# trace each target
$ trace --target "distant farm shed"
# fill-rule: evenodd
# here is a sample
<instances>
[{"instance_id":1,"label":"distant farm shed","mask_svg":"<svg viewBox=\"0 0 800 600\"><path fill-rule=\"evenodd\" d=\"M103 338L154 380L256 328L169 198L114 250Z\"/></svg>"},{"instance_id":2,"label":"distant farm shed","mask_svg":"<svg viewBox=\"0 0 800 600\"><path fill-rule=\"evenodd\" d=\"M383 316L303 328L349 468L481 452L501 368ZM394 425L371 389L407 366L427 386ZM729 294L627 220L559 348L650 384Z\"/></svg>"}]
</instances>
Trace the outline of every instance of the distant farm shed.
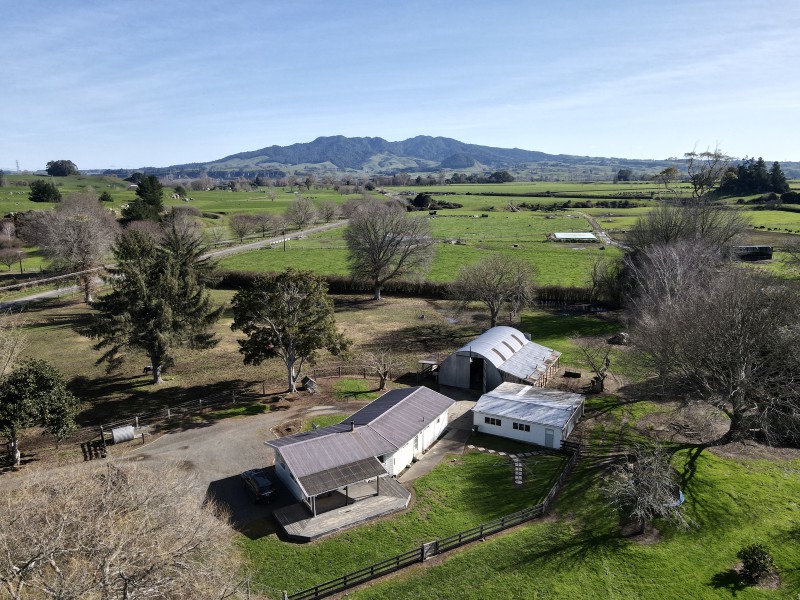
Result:
<instances>
[{"instance_id":1,"label":"distant farm shed","mask_svg":"<svg viewBox=\"0 0 800 600\"><path fill-rule=\"evenodd\" d=\"M455 352L442 362L438 369L438 381L440 385L479 390L484 393L495 388L503 382L510 382L543 387L558 368L560 353L554 350L533 342L522 332L512 327L498 326L488 330Z\"/></svg>"},{"instance_id":2,"label":"distant farm shed","mask_svg":"<svg viewBox=\"0 0 800 600\"><path fill-rule=\"evenodd\" d=\"M473 426L479 432L527 442L551 448L559 448L562 441L566 440L583 414L584 397L579 394L510 383L503 383L495 389L481 396L473 410Z\"/></svg>"},{"instance_id":3,"label":"distant farm shed","mask_svg":"<svg viewBox=\"0 0 800 600\"><path fill-rule=\"evenodd\" d=\"M591 243L599 241L594 233L586 232L559 232L547 235L551 241L573 243Z\"/></svg>"}]
</instances>

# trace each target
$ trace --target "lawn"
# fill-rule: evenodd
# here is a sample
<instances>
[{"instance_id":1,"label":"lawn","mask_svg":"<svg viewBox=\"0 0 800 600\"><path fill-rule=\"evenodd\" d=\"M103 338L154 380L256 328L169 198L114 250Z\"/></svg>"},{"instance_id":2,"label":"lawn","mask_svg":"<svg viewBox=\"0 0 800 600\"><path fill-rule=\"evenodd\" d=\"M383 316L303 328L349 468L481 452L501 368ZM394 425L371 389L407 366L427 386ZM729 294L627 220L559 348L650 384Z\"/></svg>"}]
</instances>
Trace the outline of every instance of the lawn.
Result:
<instances>
[{"instance_id":1,"label":"lawn","mask_svg":"<svg viewBox=\"0 0 800 600\"><path fill-rule=\"evenodd\" d=\"M586 463L574 473L556 502L558 520L533 523L445 558L443 564L404 574L349 595L355 599L386 598L396 599L430 597L447 599L522 598L640 598L670 600L674 598L795 598L800 590L800 506L797 495L800 460L779 461L726 459L706 451L697 459L695 475L682 487L687 499L683 509L694 525L686 532L661 525L661 539L655 544L639 544L620 536L617 515L605 506L597 491L598 473ZM737 564L736 551L753 542L765 543L772 550L781 578L781 590L756 589L743 586L731 569ZM680 472L687 465L687 455L681 451L673 461Z\"/></svg>"},{"instance_id":2,"label":"lawn","mask_svg":"<svg viewBox=\"0 0 800 600\"><path fill-rule=\"evenodd\" d=\"M416 547L423 543L453 534L496 518L536 504L544 498L563 467L564 459L559 455L545 455L536 458L522 487L513 484L513 468L510 459L483 453L473 453L444 460L435 470L413 483L416 501L408 512L309 544L296 544L280 541L274 533L258 539L242 539L241 543L253 573L255 585L267 589L297 591Z\"/></svg>"}]
</instances>

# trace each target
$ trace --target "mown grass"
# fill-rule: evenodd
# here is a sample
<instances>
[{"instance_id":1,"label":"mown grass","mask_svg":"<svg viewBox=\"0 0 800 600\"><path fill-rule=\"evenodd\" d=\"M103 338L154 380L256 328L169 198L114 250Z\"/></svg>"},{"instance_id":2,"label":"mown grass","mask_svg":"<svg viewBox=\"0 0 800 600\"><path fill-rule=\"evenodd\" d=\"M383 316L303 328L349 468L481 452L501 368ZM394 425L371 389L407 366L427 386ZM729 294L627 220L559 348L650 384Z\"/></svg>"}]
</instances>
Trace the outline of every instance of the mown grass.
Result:
<instances>
[{"instance_id":1,"label":"mown grass","mask_svg":"<svg viewBox=\"0 0 800 600\"><path fill-rule=\"evenodd\" d=\"M303 419L300 431L305 432L310 431L315 424L319 428L321 428L341 423L350 414L346 413L337 413L333 414L316 415L312 417L308 417Z\"/></svg>"},{"instance_id":2,"label":"mown grass","mask_svg":"<svg viewBox=\"0 0 800 600\"><path fill-rule=\"evenodd\" d=\"M598 488L602 472L589 454L581 461L556 502L557 520L533 523L446 557L442 564L401 574L392 579L349 594L353 599L434 597L444 599L522 598L626 598L669 599L680 597L704 599L723 598L794 598L800 591L800 503L797 495L800 460L744 460L724 458L707 451L690 458L689 451L679 450L672 463L684 478L682 488L687 499L682 509L692 525L687 532L659 522L660 536L653 544L641 544L621 536L619 515L608 507ZM749 543L765 543L772 551L781 580L780 590L763 589L746 586L733 570L737 563L736 552ZM645 412L653 408L644 405L635 412ZM605 427L599 423L595 426L600 434Z\"/></svg>"},{"instance_id":3,"label":"mown grass","mask_svg":"<svg viewBox=\"0 0 800 600\"><path fill-rule=\"evenodd\" d=\"M563 457L553 455L540 456L530 463L530 475L521 487L513 484L513 468L510 459L488 454L475 453L445 460L430 473L414 483L416 502L408 512L369 525L365 525L317 542L302 545L282 542L273 534L254 540L242 539L241 544L253 573L255 585L270 589L297 591L416 547L423 543L453 534L537 503L544 497L563 466Z\"/></svg>"},{"instance_id":4,"label":"mown grass","mask_svg":"<svg viewBox=\"0 0 800 600\"><path fill-rule=\"evenodd\" d=\"M362 379L341 378L334 381L332 385L332 392L335 397L343 401L362 400L373 400L383 393L376 389L374 380Z\"/></svg>"}]
</instances>

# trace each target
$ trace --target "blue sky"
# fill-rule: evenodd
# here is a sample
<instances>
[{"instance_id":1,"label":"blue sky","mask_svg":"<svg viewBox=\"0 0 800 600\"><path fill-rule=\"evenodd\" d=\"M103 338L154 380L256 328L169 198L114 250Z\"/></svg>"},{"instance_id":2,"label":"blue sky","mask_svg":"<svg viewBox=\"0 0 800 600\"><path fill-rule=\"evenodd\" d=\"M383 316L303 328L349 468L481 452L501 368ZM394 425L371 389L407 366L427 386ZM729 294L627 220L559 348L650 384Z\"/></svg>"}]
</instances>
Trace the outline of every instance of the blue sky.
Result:
<instances>
[{"instance_id":1,"label":"blue sky","mask_svg":"<svg viewBox=\"0 0 800 600\"><path fill-rule=\"evenodd\" d=\"M26 0L4 3L0 34L0 168L42 169L49 159L71 159L81 168L158 166L216 159L237 152L307 141L323 135L374 136L396 141L420 134L451 137L470 143L570 154L638 158L664 158L715 145L735 156L762 156L769 160L800 160L800 4L797 0L753 1L514 1L402 2L216 1L84 0L76 2Z\"/></svg>"}]
</instances>

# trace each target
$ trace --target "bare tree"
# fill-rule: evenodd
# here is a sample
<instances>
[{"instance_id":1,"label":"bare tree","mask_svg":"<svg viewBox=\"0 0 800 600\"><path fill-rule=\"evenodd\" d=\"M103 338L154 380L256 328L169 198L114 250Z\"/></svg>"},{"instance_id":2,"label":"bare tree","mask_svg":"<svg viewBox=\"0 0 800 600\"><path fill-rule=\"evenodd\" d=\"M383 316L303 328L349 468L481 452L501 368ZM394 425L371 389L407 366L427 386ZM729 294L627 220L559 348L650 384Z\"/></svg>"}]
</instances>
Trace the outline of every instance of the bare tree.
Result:
<instances>
[{"instance_id":1,"label":"bare tree","mask_svg":"<svg viewBox=\"0 0 800 600\"><path fill-rule=\"evenodd\" d=\"M225 229L222 227L216 226L214 227L210 227L205 230L204 233L209 243L215 245L215 246L221 242L225 239Z\"/></svg>"},{"instance_id":2,"label":"bare tree","mask_svg":"<svg viewBox=\"0 0 800 600\"><path fill-rule=\"evenodd\" d=\"M604 390L604 383L607 376L611 363L610 359L611 349L608 343L602 340L593 340L580 339L573 341L579 349L586 363L595 375L592 381L591 387L591 391L595 393L602 393Z\"/></svg>"},{"instance_id":3,"label":"bare tree","mask_svg":"<svg viewBox=\"0 0 800 600\"><path fill-rule=\"evenodd\" d=\"M5 494L0 502L0 521L14 526L5 528L0 539L0 589L10 598L103 598L108 600L140 598L183 598L216 599L246 597L245 584L241 577L242 561L225 518L213 501L202 502L195 483L176 467L153 470L131 464L111 464L62 474L40 473L23 481L14 493Z\"/></svg>"},{"instance_id":4,"label":"bare tree","mask_svg":"<svg viewBox=\"0 0 800 600\"><path fill-rule=\"evenodd\" d=\"M267 195L271 202L274 202L277 196L277 193L275 187L274 182L270 180L268 184Z\"/></svg>"},{"instance_id":5,"label":"bare tree","mask_svg":"<svg viewBox=\"0 0 800 600\"><path fill-rule=\"evenodd\" d=\"M314 223L317 218L317 210L310 198L301 197L296 200L288 207L284 216L285 220L293 225L298 229L302 229Z\"/></svg>"},{"instance_id":6,"label":"bare tree","mask_svg":"<svg viewBox=\"0 0 800 600\"><path fill-rule=\"evenodd\" d=\"M693 272L687 264L682 252L682 265L670 268L666 259L648 275L646 268L639 277L645 281L634 303L632 338L641 358L659 373L663 388L679 396L690 396L725 414L729 424L728 432L714 443L757 437L772 441L800 440L800 326L800 291L796 285L766 275L732 267Z\"/></svg>"},{"instance_id":7,"label":"bare tree","mask_svg":"<svg viewBox=\"0 0 800 600\"><path fill-rule=\"evenodd\" d=\"M386 282L412 274L422 272L429 265L432 255L434 241L431 234L430 225L426 219L410 215L395 204L375 201L370 203L368 209L355 211L344 235L348 249L348 260L351 274L357 278L368 281L372 284L375 300L380 300L382 289Z\"/></svg>"},{"instance_id":8,"label":"bare tree","mask_svg":"<svg viewBox=\"0 0 800 600\"><path fill-rule=\"evenodd\" d=\"M32 235L32 242L41 246L55 267L76 271L84 271L102 265L120 231L113 212L102 206L95 196L88 194L71 194L52 211L40 213L32 223L32 227L25 229L26 235ZM86 303L91 302L95 277L90 273L79 275L79 283L83 289Z\"/></svg>"},{"instance_id":9,"label":"bare tree","mask_svg":"<svg viewBox=\"0 0 800 600\"><path fill-rule=\"evenodd\" d=\"M242 243L244 238L257 230L257 224L255 216L256 215L240 213L232 216L229 221L230 228Z\"/></svg>"},{"instance_id":10,"label":"bare tree","mask_svg":"<svg viewBox=\"0 0 800 600\"><path fill-rule=\"evenodd\" d=\"M13 265L20 260L26 257L26 253L20 249L14 248L0 248L0 263L6 265L10 272Z\"/></svg>"},{"instance_id":11,"label":"bare tree","mask_svg":"<svg viewBox=\"0 0 800 600\"><path fill-rule=\"evenodd\" d=\"M319 212L320 216L325 223L329 223L337 218L339 211L339 205L333 201L328 200L321 203L319 208Z\"/></svg>"},{"instance_id":12,"label":"bare tree","mask_svg":"<svg viewBox=\"0 0 800 600\"><path fill-rule=\"evenodd\" d=\"M628 453L626 462L616 466L605 479L602 490L610 505L638 524L640 533L644 533L647 524L656 518L662 518L680 527L689 526L680 510L679 493L676 474L670 465L669 455L660 444L636 445Z\"/></svg>"},{"instance_id":13,"label":"bare tree","mask_svg":"<svg viewBox=\"0 0 800 600\"><path fill-rule=\"evenodd\" d=\"M513 315L532 301L535 295L533 284L535 273L533 267L528 263L518 258L499 255L491 255L477 263L462 267L452 285L451 292L454 298L459 302L460 308L466 308L470 302L476 301L485 305L490 313L491 328L496 326L499 314L503 307L509 305Z\"/></svg>"},{"instance_id":14,"label":"bare tree","mask_svg":"<svg viewBox=\"0 0 800 600\"><path fill-rule=\"evenodd\" d=\"M708 196L718 185L732 158L717 147L712 150L708 148L702 152L692 151L684 154L692 192L691 202L695 204L709 200Z\"/></svg>"},{"instance_id":15,"label":"bare tree","mask_svg":"<svg viewBox=\"0 0 800 600\"><path fill-rule=\"evenodd\" d=\"M397 371L402 366L402 362L388 346L379 346L366 352L362 356L362 362L365 368L378 376L379 380L379 390L385 390L387 380L391 377L392 373Z\"/></svg>"},{"instance_id":16,"label":"bare tree","mask_svg":"<svg viewBox=\"0 0 800 600\"><path fill-rule=\"evenodd\" d=\"M254 214L255 225L257 229L261 234L262 238L275 233L281 230L283 226L283 220L281 216L265 213Z\"/></svg>"},{"instance_id":17,"label":"bare tree","mask_svg":"<svg viewBox=\"0 0 800 600\"><path fill-rule=\"evenodd\" d=\"M735 208L719 206L704 202L683 206L661 204L639 218L627 236L627 241L633 250L642 250L653 244L667 244L684 240L699 240L720 246L730 243L743 233L747 226L747 221L742 211Z\"/></svg>"}]
</instances>

